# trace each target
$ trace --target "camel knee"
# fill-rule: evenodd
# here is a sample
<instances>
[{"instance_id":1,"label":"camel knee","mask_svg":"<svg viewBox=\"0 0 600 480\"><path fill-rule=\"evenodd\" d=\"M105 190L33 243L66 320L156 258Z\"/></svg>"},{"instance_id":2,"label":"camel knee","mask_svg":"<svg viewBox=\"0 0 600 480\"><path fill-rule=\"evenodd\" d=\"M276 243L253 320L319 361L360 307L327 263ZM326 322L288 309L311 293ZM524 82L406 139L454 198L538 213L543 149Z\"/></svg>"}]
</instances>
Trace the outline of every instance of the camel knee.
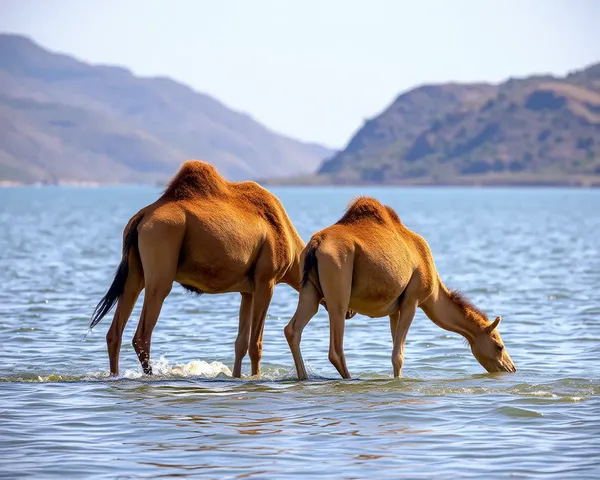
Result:
<instances>
[{"instance_id":1,"label":"camel knee","mask_svg":"<svg viewBox=\"0 0 600 480\"><path fill-rule=\"evenodd\" d=\"M251 360L253 364L258 364L260 361L262 357L262 350L263 352L262 342L256 342L258 343L254 343L250 344L249 351L249 355Z\"/></svg>"},{"instance_id":2,"label":"camel knee","mask_svg":"<svg viewBox=\"0 0 600 480\"><path fill-rule=\"evenodd\" d=\"M284 333L289 345L295 344L299 344L301 339L302 333L308 323L318 311L318 302L313 305L304 305L304 307L299 313L298 310L284 329Z\"/></svg>"},{"instance_id":3,"label":"camel knee","mask_svg":"<svg viewBox=\"0 0 600 480\"><path fill-rule=\"evenodd\" d=\"M255 343L251 343L249 347L249 354L251 358L256 358L260 359L262 355L263 346L262 345L262 341L260 341Z\"/></svg>"},{"instance_id":4,"label":"camel knee","mask_svg":"<svg viewBox=\"0 0 600 480\"><path fill-rule=\"evenodd\" d=\"M112 352L120 347L121 339L121 337L115 329L111 327L108 331L106 337L106 341L109 352Z\"/></svg>"},{"instance_id":5,"label":"camel knee","mask_svg":"<svg viewBox=\"0 0 600 480\"><path fill-rule=\"evenodd\" d=\"M150 285L146 286L146 290L145 295L147 297L160 299L161 301L165 299L170 293L172 288L172 283L168 284L160 284Z\"/></svg>"},{"instance_id":6,"label":"camel knee","mask_svg":"<svg viewBox=\"0 0 600 480\"><path fill-rule=\"evenodd\" d=\"M293 319L286 326L284 329L284 334L289 344L291 344L293 340L294 336Z\"/></svg>"},{"instance_id":7,"label":"camel knee","mask_svg":"<svg viewBox=\"0 0 600 480\"><path fill-rule=\"evenodd\" d=\"M336 367L338 367L340 364L341 359L340 357L335 350L331 349L329 352L329 356L328 357L330 362Z\"/></svg>"},{"instance_id":8,"label":"camel knee","mask_svg":"<svg viewBox=\"0 0 600 480\"><path fill-rule=\"evenodd\" d=\"M394 352L392 355L392 363L395 377L400 376L401 371L403 366L404 357L403 353L399 352Z\"/></svg>"},{"instance_id":9,"label":"camel knee","mask_svg":"<svg viewBox=\"0 0 600 480\"><path fill-rule=\"evenodd\" d=\"M284 333L289 345L298 345L300 342L302 332L296 329L295 326L294 319L284 328Z\"/></svg>"},{"instance_id":10,"label":"camel knee","mask_svg":"<svg viewBox=\"0 0 600 480\"><path fill-rule=\"evenodd\" d=\"M235 352L236 358L243 358L246 354L248 350L248 340L242 336L238 336L238 337L235 342Z\"/></svg>"},{"instance_id":11,"label":"camel knee","mask_svg":"<svg viewBox=\"0 0 600 480\"><path fill-rule=\"evenodd\" d=\"M393 356L392 358L392 362L393 366L399 370L401 370L401 369L403 365L403 358L400 356Z\"/></svg>"}]
</instances>

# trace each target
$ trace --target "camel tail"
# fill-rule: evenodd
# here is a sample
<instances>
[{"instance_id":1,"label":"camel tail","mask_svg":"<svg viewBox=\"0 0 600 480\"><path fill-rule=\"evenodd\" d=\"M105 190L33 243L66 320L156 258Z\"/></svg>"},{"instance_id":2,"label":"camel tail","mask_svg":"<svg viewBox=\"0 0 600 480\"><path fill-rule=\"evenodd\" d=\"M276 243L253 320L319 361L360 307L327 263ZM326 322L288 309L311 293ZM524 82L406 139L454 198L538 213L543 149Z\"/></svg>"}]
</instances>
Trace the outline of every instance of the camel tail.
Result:
<instances>
[{"instance_id":1,"label":"camel tail","mask_svg":"<svg viewBox=\"0 0 600 480\"><path fill-rule=\"evenodd\" d=\"M310 272L314 269L318 278L318 269L316 253L319 245L318 241L311 239L307 245L305 251L303 275L302 277L301 286L304 287L308 284Z\"/></svg>"},{"instance_id":2,"label":"camel tail","mask_svg":"<svg viewBox=\"0 0 600 480\"><path fill-rule=\"evenodd\" d=\"M123 246L123 254L122 259L118 267L113 281L107 292L97 305L90 320L89 330L93 329L109 312L119 300L124 291L129 272L129 256L131 248L137 248L138 240L138 226L144 215L140 215L134 219L125 235Z\"/></svg>"}]
</instances>

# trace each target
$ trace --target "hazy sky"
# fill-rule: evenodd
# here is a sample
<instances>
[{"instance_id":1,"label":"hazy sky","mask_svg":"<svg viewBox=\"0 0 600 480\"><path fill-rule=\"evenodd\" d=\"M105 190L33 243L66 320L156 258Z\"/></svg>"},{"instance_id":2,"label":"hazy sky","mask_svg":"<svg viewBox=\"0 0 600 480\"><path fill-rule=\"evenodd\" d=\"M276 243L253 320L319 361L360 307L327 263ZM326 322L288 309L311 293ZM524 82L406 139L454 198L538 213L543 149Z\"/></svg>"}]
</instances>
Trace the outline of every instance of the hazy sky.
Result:
<instances>
[{"instance_id":1,"label":"hazy sky","mask_svg":"<svg viewBox=\"0 0 600 480\"><path fill-rule=\"evenodd\" d=\"M371 0L237 1L197 0L0 0L0 31L26 34L47 48L72 54L89 62L124 65L140 75L166 75L212 95L229 106L246 112L273 129L300 139L318 141L333 147L342 147L363 121L382 110L402 91L423 83L450 81L495 81L536 72L562 74L600 60L600 0L451 0L445 1Z\"/></svg>"}]
</instances>

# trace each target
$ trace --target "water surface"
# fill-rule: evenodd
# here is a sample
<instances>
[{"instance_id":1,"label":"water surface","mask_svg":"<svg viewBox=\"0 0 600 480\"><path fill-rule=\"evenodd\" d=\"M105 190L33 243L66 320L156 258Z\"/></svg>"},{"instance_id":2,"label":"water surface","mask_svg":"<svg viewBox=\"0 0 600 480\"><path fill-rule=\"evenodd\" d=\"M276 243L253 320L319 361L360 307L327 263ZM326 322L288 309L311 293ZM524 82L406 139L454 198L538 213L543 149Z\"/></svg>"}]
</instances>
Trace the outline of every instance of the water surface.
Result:
<instances>
[{"instance_id":1,"label":"water surface","mask_svg":"<svg viewBox=\"0 0 600 480\"><path fill-rule=\"evenodd\" d=\"M108 287L120 258L122 229L132 214L158 196L158 189L141 187L88 189L48 187L0 189L0 477L135 478L206 476L212 478L275 478L318 476L337 478L599 478L600 467L600 191L548 189L274 188L303 238L336 221L349 201L358 194L371 194L396 209L405 224L428 239L442 277L448 285L459 288L490 316L503 315L500 331L519 372L515 374L485 374L458 335L439 329L419 311L407 336L404 378L391 378L391 342L388 319L353 318L347 323L345 341L346 360L354 380L342 381L328 361L328 320L323 308L304 331L302 347L312 380L298 383L283 331L294 311L298 295L287 286L278 286L266 321L262 378L231 379L239 294L194 297L176 285L167 300L153 336L154 377L143 377L130 341L140 316L141 298L126 329L121 356L122 377L109 380L104 336L111 322L108 317L83 341L91 311ZM249 359L244 360L244 374L249 375Z\"/></svg>"}]
</instances>

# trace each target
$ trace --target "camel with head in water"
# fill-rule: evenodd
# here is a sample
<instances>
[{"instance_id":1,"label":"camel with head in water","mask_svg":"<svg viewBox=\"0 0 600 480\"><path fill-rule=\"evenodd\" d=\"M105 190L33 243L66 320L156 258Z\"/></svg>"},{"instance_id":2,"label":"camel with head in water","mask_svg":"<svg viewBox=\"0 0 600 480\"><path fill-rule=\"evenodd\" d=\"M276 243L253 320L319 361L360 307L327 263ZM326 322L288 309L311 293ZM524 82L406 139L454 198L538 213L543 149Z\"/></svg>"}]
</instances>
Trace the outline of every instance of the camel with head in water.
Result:
<instances>
[{"instance_id":1,"label":"camel with head in water","mask_svg":"<svg viewBox=\"0 0 600 480\"><path fill-rule=\"evenodd\" d=\"M343 342L345 322L344 313L349 308L356 312L372 317L389 316L393 344L392 363L395 378L400 375L404 356L404 346L406 335L418 307L436 324L442 328L460 334L467 340L476 359L489 372L515 372L515 367L505 348L497 329L501 320L499 316L493 321L457 292L448 289L441 280L436 270L430 248L424 239L404 226L394 210L369 197L361 197L354 201L337 223L314 234L302 253L303 276L298 305L295 314L285 329L285 334L293 356L299 379L307 379L307 374L300 350L301 332L317 311L319 303L323 297L327 303L330 323L330 338L329 359L343 378L350 378L344 357Z\"/></svg>"},{"instance_id":2,"label":"camel with head in water","mask_svg":"<svg viewBox=\"0 0 600 480\"><path fill-rule=\"evenodd\" d=\"M184 164L157 201L141 210L130 219L123 233L123 255L112 285L98 305L90 322L91 329L117 304L112 324L106 336L111 374L117 376L120 349L123 331L141 290L145 288L145 297L139 325L133 338L133 345L145 374L151 374L150 355L151 336L164 301L176 281L192 292L215 294L229 292L241 292L238 335L235 344L234 377L241 377L242 359L249 350L253 375L259 375L264 322L275 284L286 283L298 290L300 285L299 259L304 245L279 200L272 194L254 182L227 182L210 164L199 161L189 161Z\"/></svg>"}]
</instances>

